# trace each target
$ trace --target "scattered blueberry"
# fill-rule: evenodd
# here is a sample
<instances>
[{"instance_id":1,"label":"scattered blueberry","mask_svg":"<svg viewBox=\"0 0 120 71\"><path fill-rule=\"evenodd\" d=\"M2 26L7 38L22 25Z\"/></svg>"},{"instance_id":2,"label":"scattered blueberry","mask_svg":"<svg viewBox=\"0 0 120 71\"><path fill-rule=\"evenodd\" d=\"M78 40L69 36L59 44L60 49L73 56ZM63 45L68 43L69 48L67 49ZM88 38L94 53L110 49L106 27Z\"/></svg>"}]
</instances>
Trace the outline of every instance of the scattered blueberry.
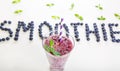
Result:
<instances>
[{"instance_id":1,"label":"scattered blueberry","mask_svg":"<svg viewBox=\"0 0 120 71\"><path fill-rule=\"evenodd\" d=\"M5 41L5 38L2 38L2 41Z\"/></svg>"}]
</instances>

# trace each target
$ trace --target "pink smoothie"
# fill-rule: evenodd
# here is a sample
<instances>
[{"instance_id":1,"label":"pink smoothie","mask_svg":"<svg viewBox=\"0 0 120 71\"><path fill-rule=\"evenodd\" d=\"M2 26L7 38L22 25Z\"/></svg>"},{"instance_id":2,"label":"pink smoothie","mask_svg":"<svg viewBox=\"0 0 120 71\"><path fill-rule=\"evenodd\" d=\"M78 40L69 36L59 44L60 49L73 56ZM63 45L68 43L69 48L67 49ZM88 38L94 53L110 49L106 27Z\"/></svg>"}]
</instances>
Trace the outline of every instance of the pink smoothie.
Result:
<instances>
[{"instance_id":1,"label":"pink smoothie","mask_svg":"<svg viewBox=\"0 0 120 71\"><path fill-rule=\"evenodd\" d=\"M56 51L60 53L60 56L64 55L68 53L72 50L73 46L73 45L70 39L66 37L60 37L57 35L53 35L55 36L50 36L50 37L46 39L44 45L50 46L50 40L53 40L54 42L54 46L53 47L55 50ZM52 54L52 53L51 52L51 54Z\"/></svg>"}]
</instances>

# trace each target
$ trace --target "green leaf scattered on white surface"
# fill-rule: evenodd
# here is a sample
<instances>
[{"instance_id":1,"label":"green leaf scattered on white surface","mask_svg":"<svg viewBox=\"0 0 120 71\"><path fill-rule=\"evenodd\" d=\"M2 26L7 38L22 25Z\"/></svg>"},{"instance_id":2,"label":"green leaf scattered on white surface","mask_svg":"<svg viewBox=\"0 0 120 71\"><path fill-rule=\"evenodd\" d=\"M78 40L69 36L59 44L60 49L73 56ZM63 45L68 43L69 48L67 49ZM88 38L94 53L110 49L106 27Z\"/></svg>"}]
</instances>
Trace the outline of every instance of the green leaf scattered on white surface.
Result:
<instances>
[{"instance_id":1,"label":"green leaf scattered on white surface","mask_svg":"<svg viewBox=\"0 0 120 71\"><path fill-rule=\"evenodd\" d=\"M21 0L13 0L12 3L12 4L16 4L21 2Z\"/></svg>"},{"instance_id":2,"label":"green leaf scattered on white surface","mask_svg":"<svg viewBox=\"0 0 120 71\"><path fill-rule=\"evenodd\" d=\"M78 14L74 14L75 17L82 21L83 21L83 17L82 16Z\"/></svg>"},{"instance_id":3,"label":"green leaf scattered on white surface","mask_svg":"<svg viewBox=\"0 0 120 71\"><path fill-rule=\"evenodd\" d=\"M23 12L23 10L16 10L15 9L14 14L19 14Z\"/></svg>"}]
</instances>

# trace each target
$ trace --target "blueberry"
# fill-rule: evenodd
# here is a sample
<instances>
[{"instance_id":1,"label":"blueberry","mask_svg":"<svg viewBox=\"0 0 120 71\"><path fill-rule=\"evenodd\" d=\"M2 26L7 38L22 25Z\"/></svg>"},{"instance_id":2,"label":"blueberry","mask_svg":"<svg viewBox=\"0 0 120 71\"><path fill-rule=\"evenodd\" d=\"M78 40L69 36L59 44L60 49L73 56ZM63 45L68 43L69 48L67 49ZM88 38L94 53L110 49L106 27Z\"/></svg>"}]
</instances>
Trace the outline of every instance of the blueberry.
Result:
<instances>
[{"instance_id":1,"label":"blueberry","mask_svg":"<svg viewBox=\"0 0 120 71\"><path fill-rule=\"evenodd\" d=\"M115 24L116 28L118 25L119 24Z\"/></svg>"},{"instance_id":2,"label":"blueberry","mask_svg":"<svg viewBox=\"0 0 120 71\"><path fill-rule=\"evenodd\" d=\"M8 24L11 24L11 21L8 21Z\"/></svg>"},{"instance_id":3,"label":"blueberry","mask_svg":"<svg viewBox=\"0 0 120 71\"><path fill-rule=\"evenodd\" d=\"M48 34L50 35L50 36L54 33L52 32Z\"/></svg>"},{"instance_id":4,"label":"blueberry","mask_svg":"<svg viewBox=\"0 0 120 71\"><path fill-rule=\"evenodd\" d=\"M18 28L15 30L18 32L21 30Z\"/></svg>"},{"instance_id":5,"label":"blueberry","mask_svg":"<svg viewBox=\"0 0 120 71\"><path fill-rule=\"evenodd\" d=\"M120 34L120 31L118 31L117 34Z\"/></svg>"},{"instance_id":6,"label":"blueberry","mask_svg":"<svg viewBox=\"0 0 120 71\"><path fill-rule=\"evenodd\" d=\"M96 26L96 23L92 24L95 26Z\"/></svg>"},{"instance_id":7,"label":"blueberry","mask_svg":"<svg viewBox=\"0 0 120 71\"><path fill-rule=\"evenodd\" d=\"M101 26L105 26L105 24L101 24Z\"/></svg>"},{"instance_id":8,"label":"blueberry","mask_svg":"<svg viewBox=\"0 0 120 71\"><path fill-rule=\"evenodd\" d=\"M41 29L38 29L38 31L41 31Z\"/></svg>"},{"instance_id":9,"label":"blueberry","mask_svg":"<svg viewBox=\"0 0 120 71\"><path fill-rule=\"evenodd\" d=\"M4 26L4 23L1 23L1 26Z\"/></svg>"},{"instance_id":10,"label":"blueberry","mask_svg":"<svg viewBox=\"0 0 120 71\"><path fill-rule=\"evenodd\" d=\"M67 24L63 24L63 27L67 26L65 25Z\"/></svg>"},{"instance_id":11,"label":"blueberry","mask_svg":"<svg viewBox=\"0 0 120 71\"><path fill-rule=\"evenodd\" d=\"M49 30L52 30L52 28L49 28Z\"/></svg>"},{"instance_id":12,"label":"blueberry","mask_svg":"<svg viewBox=\"0 0 120 71\"><path fill-rule=\"evenodd\" d=\"M60 24L55 24L55 26L58 26Z\"/></svg>"},{"instance_id":13,"label":"blueberry","mask_svg":"<svg viewBox=\"0 0 120 71\"><path fill-rule=\"evenodd\" d=\"M58 30L58 27L54 27L54 30Z\"/></svg>"},{"instance_id":14,"label":"blueberry","mask_svg":"<svg viewBox=\"0 0 120 71\"><path fill-rule=\"evenodd\" d=\"M69 37L69 35L70 34L66 33L66 36Z\"/></svg>"},{"instance_id":15,"label":"blueberry","mask_svg":"<svg viewBox=\"0 0 120 71\"><path fill-rule=\"evenodd\" d=\"M74 28L74 31L77 31L77 28Z\"/></svg>"},{"instance_id":16,"label":"blueberry","mask_svg":"<svg viewBox=\"0 0 120 71\"><path fill-rule=\"evenodd\" d=\"M107 32L103 32L103 35L106 35Z\"/></svg>"},{"instance_id":17,"label":"blueberry","mask_svg":"<svg viewBox=\"0 0 120 71\"><path fill-rule=\"evenodd\" d=\"M30 34L33 35L33 33L34 32L30 31Z\"/></svg>"},{"instance_id":18,"label":"blueberry","mask_svg":"<svg viewBox=\"0 0 120 71\"><path fill-rule=\"evenodd\" d=\"M40 26L43 26L45 24L41 23Z\"/></svg>"},{"instance_id":19,"label":"blueberry","mask_svg":"<svg viewBox=\"0 0 120 71\"><path fill-rule=\"evenodd\" d=\"M57 30L56 32L55 30L55 34L58 34Z\"/></svg>"},{"instance_id":20,"label":"blueberry","mask_svg":"<svg viewBox=\"0 0 120 71\"><path fill-rule=\"evenodd\" d=\"M34 26L31 26L32 29L34 29Z\"/></svg>"},{"instance_id":21,"label":"blueberry","mask_svg":"<svg viewBox=\"0 0 120 71\"><path fill-rule=\"evenodd\" d=\"M89 37L88 33L86 36L87 37Z\"/></svg>"},{"instance_id":22,"label":"blueberry","mask_svg":"<svg viewBox=\"0 0 120 71\"><path fill-rule=\"evenodd\" d=\"M87 41L91 40L89 39L91 38L87 38Z\"/></svg>"},{"instance_id":23,"label":"blueberry","mask_svg":"<svg viewBox=\"0 0 120 71\"><path fill-rule=\"evenodd\" d=\"M89 33L92 33L92 31L89 31Z\"/></svg>"},{"instance_id":24,"label":"blueberry","mask_svg":"<svg viewBox=\"0 0 120 71\"><path fill-rule=\"evenodd\" d=\"M77 31L75 31L75 34L79 34L79 32Z\"/></svg>"},{"instance_id":25,"label":"blueberry","mask_svg":"<svg viewBox=\"0 0 120 71\"><path fill-rule=\"evenodd\" d=\"M46 21L43 22L44 24L48 22Z\"/></svg>"},{"instance_id":26,"label":"blueberry","mask_svg":"<svg viewBox=\"0 0 120 71\"><path fill-rule=\"evenodd\" d=\"M2 38L2 41L5 41L5 38Z\"/></svg>"},{"instance_id":27,"label":"blueberry","mask_svg":"<svg viewBox=\"0 0 120 71\"><path fill-rule=\"evenodd\" d=\"M82 23L77 22L79 23L76 23L76 25L80 25Z\"/></svg>"},{"instance_id":28,"label":"blueberry","mask_svg":"<svg viewBox=\"0 0 120 71\"><path fill-rule=\"evenodd\" d=\"M75 35L75 38L78 38L79 36L80 35Z\"/></svg>"},{"instance_id":29,"label":"blueberry","mask_svg":"<svg viewBox=\"0 0 120 71\"><path fill-rule=\"evenodd\" d=\"M30 34L30 37L32 37L34 36Z\"/></svg>"},{"instance_id":30,"label":"blueberry","mask_svg":"<svg viewBox=\"0 0 120 71\"><path fill-rule=\"evenodd\" d=\"M114 22L113 24L110 25L113 26L114 26Z\"/></svg>"},{"instance_id":31,"label":"blueberry","mask_svg":"<svg viewBox=\"0 0 120 71\"><path fill-rule=\"evenodd\" d=\"M74 23L70 23L71 27L73 24Z\"/></svg>"},{"instance_id":32,"label":"blueberry","mask_svg":"<svg viewBox=\"0 0 120 71\"><path fill-rule=\"evenodd\" d=\"M34 23L34 21L31 21L31 23Z\"/></svg>"},{"instance_id":33,"label":"blueberry","mask_svg":"<svg viewBox=\"0 0 120 71\"><path fill-rule=\"evenodd\" d=\"M30 29L30 31L34 31L34 29Z\"/></svg>"},{"instance_id":34,"label":"blueberry","mask_svg":"<svg viewBox=\"0 0 120 71\"><path fill-rule=\"evenodd\" d=\"M30 25L26 26L29 28L30 28Z\"/></svg>"},{"instance_id":35,"label":"blueberry","mask_svg":"<svg viewBox=\"0 0 120 71\"><path fill-rule=\"evenodd\" d=\"M119 40L118 40L115 41L118 43L120 42Z\"/></svg>"},{"instance_id":36,"label":"blueberry","mask_svg":"<svg viewBox=\"0 0 120 71\"><path fill-rule=\"evenodd\" d=\"M13 39L16 41L19 39L16 37Z\"/></svg>"},{"instance_id":37,"label":"blueberry","mask_svg":"<svg viewBox=\"0 0 120 71\"><path fill-rule=\"evenodd\" d=\"M19 34L15 34L15 37L19 37Z\"/></svg>"},{"instance_id":38,"label":"blueberry","mask_svg":"<svg viewBox=\"0 0 120 71\"><path fill-rule=\"evenodd\" d=\"M13 37L12 33L11 35L10 33L10 37Z\"/></svg>"},{"instance_id":39,"label":"blueberry","mask_svg":"<svg viewBox=\"0 0 120 71\"><path fill-rule=\"evenodd\" d=\"M117 40L113 39L112 38L112 42L115 42Z\"/></svg>"},{"instance_id":40,"label":"blueberry","mask_svg":"<svg viewBox=\"0 0 120 71\"><path fill-rule=\"evenodd\" d=\"M3 23L7 23L7 21L5 19Z\"/></svg>"},{"instance_id":41,"label":"blueberry","mask_svg":"<svg viewBox=\"0 0 120 71\"><path fill-rule=\"evenodd\" d=\"M72 24L75 26L76 26L76 23Z\"/></svg>"},{"instance_id":42,"label":"blueberry","mask_svg":"<svg viewBox=\"0 0 120 71\"><path fill-rule=\"evenodd\" d=\"M8 29L6 28L3 29L6 31L8 31Z\"/></svg>"},{"instance_id":43,"label":"blueberry","mask_svg":"<svg viewBox=\"0 0 120 71\"><path fill-rule=\"evenodd\" d=\"M95 41L99 42L101 40L98 39Z\"/></svg>"},{"instance_id":44,"label":"blueberry","mask_svg":"<svg viewBox=\"0 0 120 71\"><path fill-rule=\"evenodd\" d=\"M110 27L113 25L109 24L109 28Z\"/></svg>"},{"instance_id":45,"label":"blueberry","mask_svg":"<svg viewBox=\"0 0 120 71\"><path fill-rule=\"evenodd\" d=\"M5 30L6 29L2 27L1 30Z\"/></svg>"},{"instance_id":46,"label":"blueberry","mask_svg":"<svg viewBox=\"0 0 120 71\"><path fill-rule=\"evenodd\" d=\"M22 26L21 25L21 23L18 23L18 27Z\"/></svg>"},{"instance_id":47,"label":"blueberry","mask_svg":"<svg viewBox=\"0 0 120 71\"><path fill-rule=\"evenodd\" d=\"M83 25L83 23L80 23L80 25Z\"/></svg>"},{"instance_id":48,"label":"blueberry","mask_svg":"<svg viewBox=\"0 0 120 71\"><path fill-rule=\"evenodd\" d=\"M93 31L91 31L91 33L96 33Z\"/></svg>"},{"instance_id":49,"label":"blueberry","mask_svg":"<svg viewBox=\"0 0 120 71\"><path fill-rule=\"evenodd\" d=\"M29 40L33 40L33 38L29 38Z\"/></svg>"},{"instance_id":50,"label":"blueberry","mask_svg":"<svg viewBox=\"0 0 120 71\"><path fill-rule=\"evenodd\" d=\"M43 35L41 34L38 36L43 37Z\"/></svg>"},{"instance_id":51,"label":"blueberry","mask_svg":"<svg viewBox=\"0 0 120 71\"><path fill-rule=\"evenodd\" d=\"M7 37L6 36L6 40L9 40L11 38Z\"/></svg>"},{"instance_id":52,"label":"blueberry","mask_svg":"<svg viewBox=\"0 0 120 71\"><path fill-rule=\"evenodd\" d=\"M80 41L79 37L78 39L77 37L76 41Z\"/></svg>"},{"instance_id":53,"label":"blueberry","mask_svg":"<svg viewBox=\"0 0 120 71\"><path fill-rule=\"evenodd\" d=\"M74 27L75 28L77 28L76 24Z\"/></svg>"}]
</instances>

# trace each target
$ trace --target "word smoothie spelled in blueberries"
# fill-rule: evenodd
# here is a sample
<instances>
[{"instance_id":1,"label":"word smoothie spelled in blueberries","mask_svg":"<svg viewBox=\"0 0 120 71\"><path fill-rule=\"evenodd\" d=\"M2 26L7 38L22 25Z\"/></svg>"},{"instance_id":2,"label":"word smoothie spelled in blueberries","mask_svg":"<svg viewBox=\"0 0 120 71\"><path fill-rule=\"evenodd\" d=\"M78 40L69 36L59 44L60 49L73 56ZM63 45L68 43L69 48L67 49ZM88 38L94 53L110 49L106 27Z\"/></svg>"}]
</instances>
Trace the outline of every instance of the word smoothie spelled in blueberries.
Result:
<instances>
[{"instance_id":1,"label":"word smoothie spelled in blueberries","mask_svg":"<svg viewBox=\"0 0 120 71\"><path fill-rule=\"evenodd\" d=\"M85 30L85 34L87 42L88 41L90 41L90 35L93 34L94 34L95 38L96 38L96 42L100 42L101 38L102 37L104 41L108 41L108 36L110 36L110 40L115 43L116 41L116 43L120 43L120 38L116 38L116 35L120 35L120 30L116 31L118 30L114 30L114 28L120 28L118 23L114 24L114 23L103 24L105 23L99 24L101 25L100 27L102 28L98 28L98 25L96 23L90 24L93 25L93 29L90 29L90 28L89 24L77 22L78 23L71 23L69 24L73 27L74 31L74 37L78 43L80 40L80 33L78 32L81 32L77 30L79 30L78 26L84 27L86 28L81 31ZM0 36L0 42L7 41L8 41L13 37L16 42L17 40L18 42L19 37L19 33L22 28L23 32L25 32L30 31L29 36L29 40L31 41L33 40L34 26L34 21L32 21L27 24L24 23L24 21L18 21L18 23L16 29L15 35L13 36L13 31L9 28L5 28L5 24L12 24L12 21L10 21L4 20L4 21L0 23L0 29L1 31L8 32L9 35L1 38ZM44 31L42 30L43 26L44 26L48 27L49 31L50 32L54 30L55 32L53 33L58 34L58 28L60 27L59 24L55 24L55 25L53 29L51 24L46 21L42 22L44 23L40 23L38 30L38 32L39 36L42 40L44 36L42 32ZM69 36L70 31L69 30L69 26L68 28L67 24L62 24L62 25L64 29L67 33L66 35ZM107 32L105 27L108 27L109 28L109 32ZM99 30L103 31L102 32L101 34L104 36L100 36L100 34ZM110 35L107 34L110 33ZM0 34L2 34L1 32Z\"/></svg>"}]
</instances>

